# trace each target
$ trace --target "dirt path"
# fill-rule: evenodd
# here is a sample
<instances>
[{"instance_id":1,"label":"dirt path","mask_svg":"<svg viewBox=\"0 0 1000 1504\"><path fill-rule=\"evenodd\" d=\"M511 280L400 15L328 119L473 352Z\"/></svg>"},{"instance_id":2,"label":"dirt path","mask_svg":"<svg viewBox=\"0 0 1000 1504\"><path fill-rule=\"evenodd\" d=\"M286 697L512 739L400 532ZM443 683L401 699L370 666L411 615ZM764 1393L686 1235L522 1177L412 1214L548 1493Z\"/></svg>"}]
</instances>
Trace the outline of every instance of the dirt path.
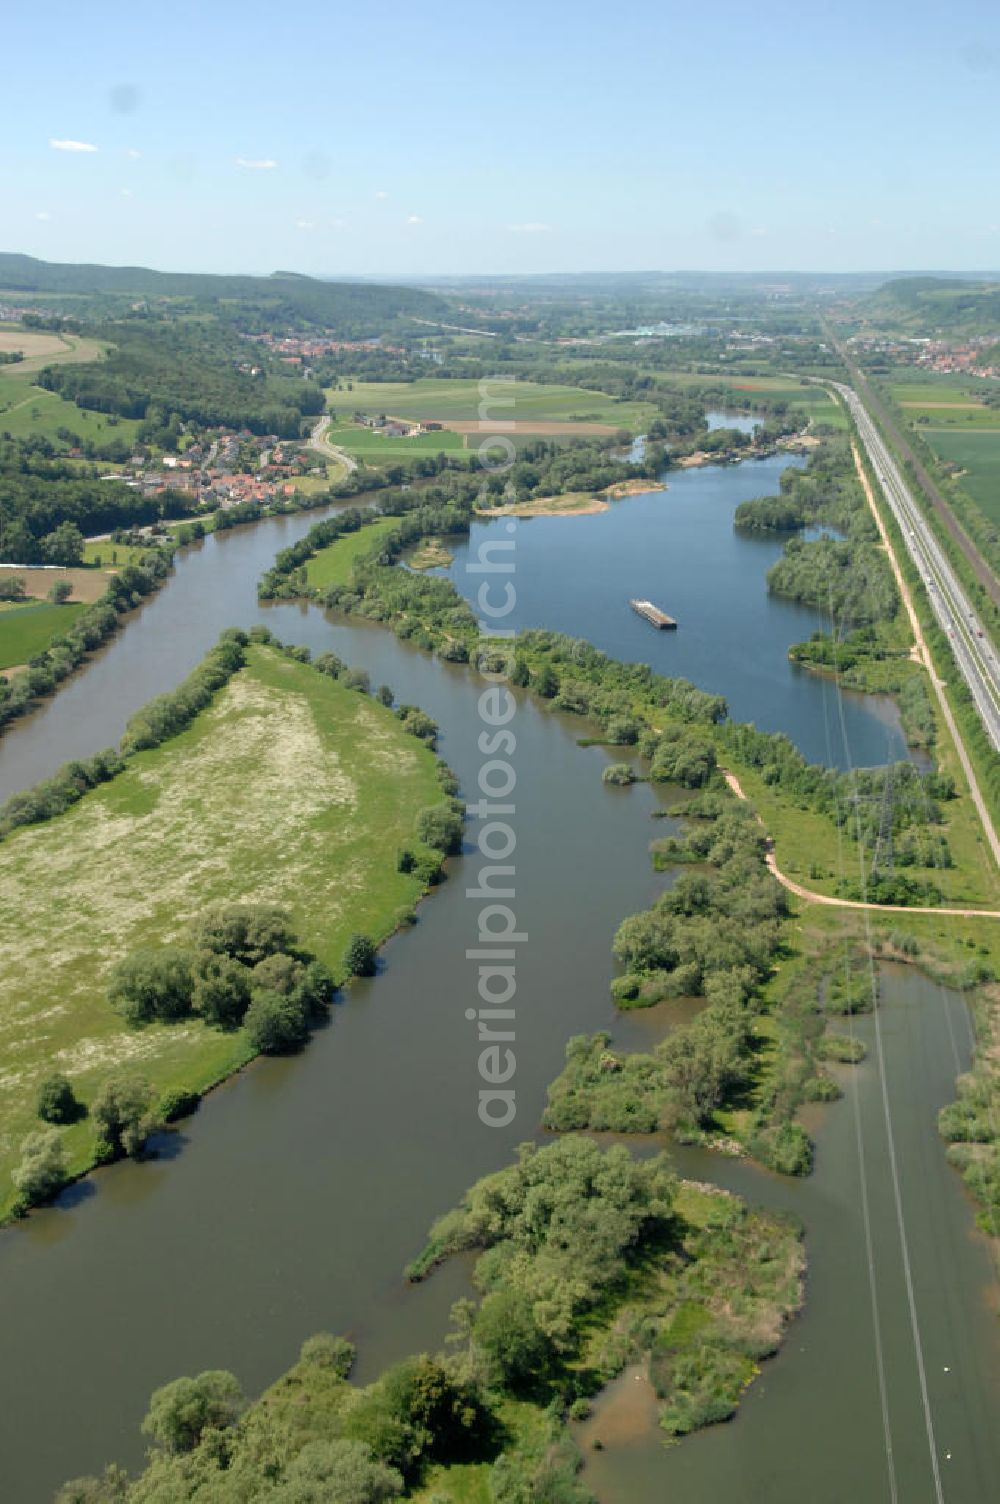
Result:
<instances>
[{"instance_id":1,"label":"dirt path","mask_svg":"<svg viewBox=\"0 0 1000 1504\"><path fill-rule=\"evenodd\" d=\"M1000 842L977 782L973 768L947 698L943 684L934 671L932 659L923 634L909 588L904 577L876 501L856 443L852 439L852 449L858 474L888 558L913 632L916 658L927 671L966 778L971 796L979 817L995 862L1000 866Z\"/></svg>"},{"instance_id":2,"label":"dirt path","mask_svg":"<svg viewBox=\"0 0 1000 1504\"><path fill-rule=\"evenodd\" d=\"M811 890L796 882L781 871L774 855L772 838L768 836L765 857L766 864L770 872L785 889L807 902L833 907L882 913L924 914L970 918L1000 918L1000 910L923 906L892 905L844 899ZM735 775L727 770L721 769L728 785L740 800L747 801L747 796Z\"/></svg>"}]
</instances>

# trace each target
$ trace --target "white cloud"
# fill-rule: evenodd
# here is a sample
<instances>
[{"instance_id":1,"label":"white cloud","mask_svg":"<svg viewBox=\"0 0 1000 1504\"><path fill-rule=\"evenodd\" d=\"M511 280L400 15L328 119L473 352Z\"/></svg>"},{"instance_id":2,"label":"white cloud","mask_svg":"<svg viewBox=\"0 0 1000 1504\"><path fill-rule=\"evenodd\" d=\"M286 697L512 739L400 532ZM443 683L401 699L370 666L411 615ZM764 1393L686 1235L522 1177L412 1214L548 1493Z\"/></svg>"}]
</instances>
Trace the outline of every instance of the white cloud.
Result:
<instances>
[{"instance_id":1,"label":"white cloud","mask_svg":"<svg viewBox=\"0 0 1000 1504\"><path fill-rule=\"evenodd\" d=\"M423 219L420 215L412 214L407 217L406 223L409 225L419 225L423 223Z\"/></svg>"},{"instance_id":2,"label":"white cloud","mask_svg":"<svg viewBox=\"0 0 1000 1504\"><path fill-rule=\"evenodd\" d=\"M268 170L275 169L278 165L276 160L268 158L266 159L250 159L242 157L237 157L234 164L241 168L253 170Z\"/></svg>"},{"instance_id":3,"label":"white cloud","mask_svg":"<svg viewBox=\"0 0 1000 1504\"><path fill-rule=\"evenodd\" d=\"M127 198L132 196L132 191L128 188L124 187L120 189L120 195Z\"/></svg>"},{"instance_id":4,"label":"white cloud","mask_svg":"<svg viewBox=\"0 0 1000 1504\"><path fill-rule=\"evenodd\" d=\"M310 230L315 228L315 222L301 218L294 221L295 227L301 230Z\"/></svg>"},{"instance_id":5,"label":"white cloud","mask_svg":"<svg viewBox=\"0 0 1000 1504\"><path fill-rule=\"evenodd\" d=\"M142 154L140 150L133 148L127 148L125 154L131 159L136 160L141 158Z\"/></svg>"},{"instance_id":6,"label":"white cloud","mask_svg":"<svg viewBox=\"0 0 1000 1504\"><path fill-rule=\"evenodd\" d=\"M764 227L757 226L759 227L752 227L749 232L752 237L761 238L767 237L769 231Z\"/></svg>"},{"instance_id":7,"label":"white cloud","mask_svg":"<svg viewBox=\"0 0 1000 1504\"><path fill-rule=\"evenodd\" d=\"M49 138L49 144L50 148L61 151L77 153L93 153L99 151L95 144L69 139Z\"/></svg>"},{"instance_id":8,"label":"white cloud","mask_svg":"<svg viewBox=\"0 0 1000 1504\"><path fill-rule=\"evenodd\" d=\"M388 199L389 195L385 190L379 190L374 193L375 200L384 200Z\"/></svg>"},{"instance_id":9,"label":"white cloud","mask_svg":"<svg viewBox=\"0 0 1000 1504\"><path fill-rule=\"evenodd\" d=\"M546 223L540 222L529 222L525 223L511 224L506 227L511 233L529 234L548 233L552 233L552 226Z\"/></svg>"},{"instance_id":10,"label":"white cloud","mask_svg":"<svg viewBox=\"0 0 1000 1504\"><path fill-rule=\"evenodd\" d=\"M46 222L51 220L53 215L48 211L38 211L35 216L36 220Z\"/></svg>"}]
</instances>

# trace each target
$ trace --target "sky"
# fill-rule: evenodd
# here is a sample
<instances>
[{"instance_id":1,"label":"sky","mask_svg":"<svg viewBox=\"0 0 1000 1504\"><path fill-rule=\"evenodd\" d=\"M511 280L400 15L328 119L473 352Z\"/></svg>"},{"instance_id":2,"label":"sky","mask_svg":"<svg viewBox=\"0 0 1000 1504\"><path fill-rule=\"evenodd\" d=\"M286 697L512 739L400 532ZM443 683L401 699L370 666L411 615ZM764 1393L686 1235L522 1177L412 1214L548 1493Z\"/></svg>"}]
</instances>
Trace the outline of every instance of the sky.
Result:
<instances>
[{"instance_id":1,"label":"sky","mask_svg":"<svg viewBox=\"0 0 1000 1504\"><path fill-rule=\"evenodd\" d=\"M834 5L637 0L617 7L588 0L426 0L422 5L304 0L287 7L251 0L173 0L169 6L53 0L43 8L10 6L3 27L5 64L0 92L0 248L53 260L149 265L164 269L395 276L601 270L969 270L999 267L1000 8L991 0L846 0Z\"/></svg>"}]
</instances>

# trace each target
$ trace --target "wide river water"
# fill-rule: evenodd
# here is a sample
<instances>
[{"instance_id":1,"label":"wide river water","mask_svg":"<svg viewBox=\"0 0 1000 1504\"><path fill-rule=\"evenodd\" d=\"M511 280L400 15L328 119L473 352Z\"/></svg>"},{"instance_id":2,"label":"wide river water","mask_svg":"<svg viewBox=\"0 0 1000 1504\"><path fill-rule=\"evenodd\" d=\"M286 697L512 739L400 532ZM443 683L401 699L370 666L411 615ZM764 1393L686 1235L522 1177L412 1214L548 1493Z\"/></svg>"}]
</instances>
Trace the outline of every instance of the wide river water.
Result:
<instances>
[{"instance_id":1,"label":"wide river water","mask_svg":"<svg viewBox=\"0 0 1000 1504\"><path fill-rule=\"evenodd\" d=\"M136 1466L143 1452L138 1428L151 1388L181 1373L228 1366L252 1393L277 1375L315 1329L346 1331L360 1343L362 1378L390 1359L440 1342L448 1308L467 1276L459 1262L410 1290L400 1276L433 1218L534 1132L569 1035L605 1026L641 1045L648 1020L615 1020L609 1003L610 943L619 919L650 901L660 885L645 856L658 796L647 786L610 790L599 781L607 753L576 746L581 724L521 700L517 720L517 909L530 935L518 969L518 1117L507 1131L487 1130L476 1118L476 1044L464 1015L476 995L465 950L474 940L478 906L464 897L478 865L470 856L451 862L450 880L422 907L419 925L387 946L381 976L354 988L301 1057L259 1062L210 1097L158 1162L107 1168L67 1194L60 1205L0 1234L0 1497L24 1504L47 1500L59 1481L115 1458ZM949 1504L978 1504L995 1496L1000 1469L1000 1367L990 1255L935 1131L935 1117L969 1055L965 1002L909 972L888 971L882 1025L885 1094L876 1054L845 1078L849 1097L818 1117L818 1169L804 1182L785 1181L718 1157L677 1150L681 1169L798 1213L807 1229L810 1304L745 1401L739 1420L665 1451L654 1436L590 1455L590 1479L605 1504L737 1501L936 1501L927 1438L928 1416ZM306 606L258 607L254 584L277 550L306 532L315 514L225 533L183 556L167 585L56 699L0 740L0 797L119 737L128 714L190 670L224 626L265 621L283 638L334 651L427 709L443 727L441 750L469 790L479 767L476 685L467 671L431 660L376 626L342 623ZM805 745L821 716L835 757L841 711L832 685L808 708L780 646L813 629L817 618L766 601L767 546L750 544L735 575L720 576L711 552L688 550L681 575L629 581L627 594L649 593L683 622L672 641L624 615L633 658L680 651L695 622L707 643L704 675L692 658L672 665ZM673 476L671 490L624 503L603 517L533 521L519 531L517 582L530 602L533 538L555 527L560 549L580 550L579 531L614 518L613 550L553 582L553 611L536 618L620 652L609 627L619 596L604 574L697 485L720 514L774 484L766 463ZM860 699L845 710L850 759L875 761L900 750L895 720ZM728 609L733 579L744 575L763 605L755 621L778 612L787 627L756 639ZM890 1492L876 1362L881 1352L896 1489ZM760 675L772 712L735 699L744 675ZM896 1212L884 1104L889 1104L900 1193ZM926 1369L927 1411L917 1382L916 1337ZM911 1314L902 1267L906 1248L915 1298Z\"/></svg>"}]
</instances>

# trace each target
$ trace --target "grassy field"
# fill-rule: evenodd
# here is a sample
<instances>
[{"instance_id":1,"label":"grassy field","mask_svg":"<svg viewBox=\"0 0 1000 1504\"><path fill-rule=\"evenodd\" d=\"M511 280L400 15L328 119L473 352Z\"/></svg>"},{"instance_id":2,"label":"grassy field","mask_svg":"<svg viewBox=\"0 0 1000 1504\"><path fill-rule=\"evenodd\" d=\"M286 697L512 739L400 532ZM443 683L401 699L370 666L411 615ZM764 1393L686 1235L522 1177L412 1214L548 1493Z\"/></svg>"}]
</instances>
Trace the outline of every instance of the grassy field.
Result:
<instances>
[{"instance_id":1,"label":"grassy field","mask_svg":"<svg viewBox=\"0 0 1000 1504\"><path fill-rule=\"evenodd\" d=\"M146 1075L157 1088L203 1089L238 1068L251 1053L243 1032L223 1033L194 1021L135 1030L125 1027L104 999L108 973L115 960L131 948L181 939L186 923L207 904L218 900L282 902L290 909L301 940L338 973L349 934L361 930L381 939L393 930L399 910L418 898L418 880L396 871L396 848L412 841L417 812L441 800L433 753L402 730L390 710L271 649L251 648L248 663L185 732L157 748L134 756L124 772L52 822L15 831L0 848L0 1211L10 1205L10 1177L24 1134L39 1125L34 1113L38 1084L53 1068L66 1072L83 1101L90 1101L106 1076L126 1065ZM77 1172L91 1164L94 1134L86 1120L66 1131L67 1155Z\"/></svg>"},{"instance_id":2,"label":"grassy field","mask_svg":"<svg viewBox=\"0 0 1000 1504\"><path fill-rule=\"evenodd\" d=\"M34 656L44 650L53 637L65 631L85 606L80 603L66 603L59 605L31 602L16 605L0 611L0 671L25 664Z\"/></svg>"},{"instance_id":3,"label":"grassy field","mask_svg":"<svg viewBox=\"0 0 1000 1504\"><path fill-rule=\"evenodd\" d=\"M1000 411L993 414L995 427L988 431L982 428L965 431L932 427L922 429L923 436L941 460L958 466L963 473L958 477L960 487L994 524L1000 524Z\"/></svg>"},{"instance_id":4,"label":"grassy field","mask_svg":"<svg viewBox=\"0 0 1000 1504\"><path fill-rule=\"evenodd\" d=\"M487 421L595 422L640 431L656 412L648 403L621 402L603 393L572 386L538 384L520 380L505 383L497 379L489 384ZM355 382L352 391L329 389L326 394L331 412L349 415L356 410L416 420L473 421L480 419L480 381L473 379L455 380L424 378L412 383L373 383Z\"/></svg>"},{"instance_id":5,"label":"grassy field","mask_svg":"<svg viewBox=\"0 0 1000 1504\"><path fill-rule=\"evenodd\" d=\"M403 464L424 457L445 453L462 453L466 450L465 435L442 430L410 437L392 437L349 421L336 421L326 434L328 442L345 450L360 462L378 468L393 464Z\"/></svg>"},{"instance_id":6,"label":"grassy field","mask_svg":"<svg viewBox=\"0 0 1000 1504\"><path fill-rule=\"evenodd\" d=\"M310 559L306 567L308 584L312 587L324 589L332 585L344 585L349 583L355 560L373 546L378 539L387 536L398 528L399 520L395 518L385 518L372 521L356 532L346 534Z\"/></svg>"},{"instance_id":7,"label":"grassy field","mask_svg":"<svg viewBox=\"0 0 1000 1504\"><path fill-rule=\"evenodd\" d=\"M39 434L56 442L59 428L65 428L82 438L102 443L118 437L132 443L138 427L138 420L119 418L82 409L58 395L31 384L30 379L24 372L27 361L19 366L0 367L0 434L7 433L17 439Z\"/></svg>"},{"instance_id":8,"label":"grassy field","mask_svg":"<svg viewBox=\"0 0 1000 1504\"><path fill-rule=\"evenodd\" d=\"M149 550L144 546L114 543L109 539L87 540L84 546L83 562L86 566L108 570L120 569L126 565L139 562Z\"/></svg>"}]
</instances>

